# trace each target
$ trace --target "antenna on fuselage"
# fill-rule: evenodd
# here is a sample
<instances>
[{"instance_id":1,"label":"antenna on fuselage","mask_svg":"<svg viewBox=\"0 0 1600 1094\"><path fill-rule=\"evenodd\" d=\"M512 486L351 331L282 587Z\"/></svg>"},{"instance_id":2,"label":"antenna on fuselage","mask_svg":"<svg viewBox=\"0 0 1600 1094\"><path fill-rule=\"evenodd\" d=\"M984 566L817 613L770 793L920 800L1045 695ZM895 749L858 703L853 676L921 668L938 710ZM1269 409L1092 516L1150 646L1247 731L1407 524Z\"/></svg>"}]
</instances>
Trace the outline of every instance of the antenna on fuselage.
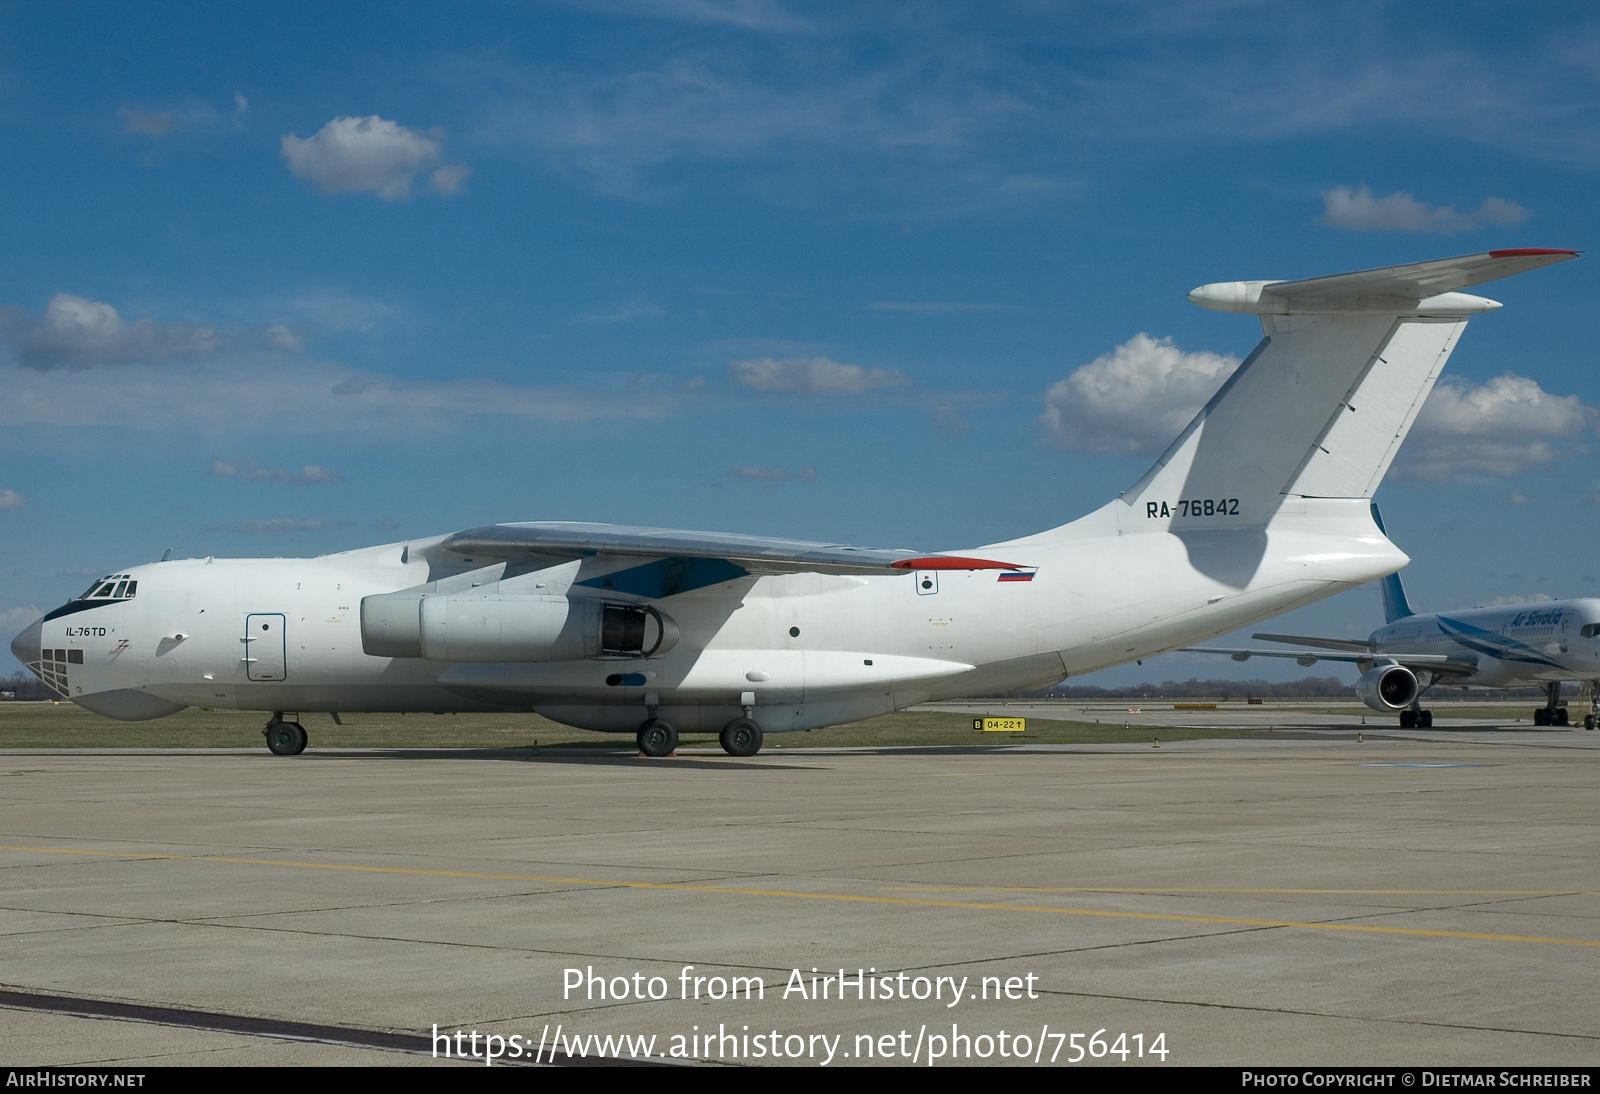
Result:
<instances>
[{"instance_id":1,"label":"antenna on fuselage","mask_svg":"<svg viewBox=\"0 0 1600 1094\"><path fill-rule=\"evenodd\" d=\"M165 562L171 560L173 554L174 548L169 547L165 551L160 561Z\"/></svg>"}]
</instances>

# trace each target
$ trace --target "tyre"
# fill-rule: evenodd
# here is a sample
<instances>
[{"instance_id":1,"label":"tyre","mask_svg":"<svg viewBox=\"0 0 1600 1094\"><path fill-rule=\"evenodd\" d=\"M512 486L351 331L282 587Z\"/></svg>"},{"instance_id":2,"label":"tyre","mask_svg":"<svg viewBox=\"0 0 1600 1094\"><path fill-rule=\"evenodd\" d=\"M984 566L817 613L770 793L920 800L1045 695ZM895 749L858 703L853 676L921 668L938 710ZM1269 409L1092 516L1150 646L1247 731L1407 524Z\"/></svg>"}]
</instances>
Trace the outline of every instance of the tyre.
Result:
<instances>
[{"instance_id":1,"label":"tyre","mask_svg":"<svg viewBox=\"0 0 1600 1094\"><path fill-rule=\"evenodd\" d=\"M761 726L750 718L741 717L731 721L721 730L720 737L721 746L728 755L739 757L754 756L762 747L764 736Z\"/></svg>"},{"instance_id":2,"label":"tyre","mask_svg":"<svg viewBox=\"0 0 1600 1094\"><path fill-rule=\"evenodd\" d=\"M274 754L284 756L297 755L304 751L308 741L308 735L302 726L293 722L279 722L271 725L265 731L268 749Z\"/></svg>"},{"instance_id":3,"label":"tyre","mask_svg":"<svg viewBox=\"0 0 1600 1094\"><path fill-rule=\"evenodd\" d=\"M641 726L636 735L639 751L650 757L663 757L671 755L675 750L678 743L678 734L671 724L659 718L653 718L648 720Z\"/></svg>"}]
</instances>

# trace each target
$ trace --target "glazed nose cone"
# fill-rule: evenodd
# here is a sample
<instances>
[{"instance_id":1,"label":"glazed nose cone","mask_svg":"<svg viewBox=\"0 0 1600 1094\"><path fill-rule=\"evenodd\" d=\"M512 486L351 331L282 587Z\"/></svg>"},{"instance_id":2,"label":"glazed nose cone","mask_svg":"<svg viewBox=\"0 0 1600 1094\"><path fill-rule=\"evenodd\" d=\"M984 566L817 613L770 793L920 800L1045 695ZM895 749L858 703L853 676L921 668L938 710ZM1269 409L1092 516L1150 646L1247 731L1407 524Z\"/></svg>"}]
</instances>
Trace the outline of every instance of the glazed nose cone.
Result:
<instances>
[{"instance_id":1,"label":"glazed nose cone","mask_svg":"<svg viewBox=\"0 0 1600 1094\"><path fill-rule=\"evenodd\" d=\"M32 664L40 661L41 653L42 619L31 624L12 640L11 649L15 657L24 664Z\"/></svg>"}]
</instances>

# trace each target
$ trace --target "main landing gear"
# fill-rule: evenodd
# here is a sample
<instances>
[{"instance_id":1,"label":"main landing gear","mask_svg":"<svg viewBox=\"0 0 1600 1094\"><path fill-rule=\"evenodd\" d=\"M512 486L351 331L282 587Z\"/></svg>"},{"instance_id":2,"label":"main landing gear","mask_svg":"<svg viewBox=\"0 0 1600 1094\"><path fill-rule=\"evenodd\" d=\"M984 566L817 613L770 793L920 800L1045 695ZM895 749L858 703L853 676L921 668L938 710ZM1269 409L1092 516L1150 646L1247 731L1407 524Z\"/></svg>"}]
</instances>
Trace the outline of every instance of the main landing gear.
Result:
<instances>
[{"instance_id":1,"label":"main landing gear","mask_svg":"<svg viewBox=\"0 0 1600 1094\"><path fill-rule=\"evenodd\" d=\"M637 732L636 736L639 752L648 757L663 757L671 755L676 749L678 742L678 734L674 726L660 718L652 716L643 723Z\"/></svg>"},{"instance_id":2,"label":"main landing gear","mask_svg":"<svg viewBox=\"0 0 1600 1094\"><path fill-rule=\"evenodd\" d=\"M283 721L283 712L276 712L263 731L269 751L276 755L285 756L297 755L304 751L308 742L307 732L297 721Z\"/></svg>"},{"instance_id":3,"label":"main landing gear","mask_svg":"<svg viewBox=\"0 0 1600 1094\"><path fill-rule=\"evenodd\" d=\"M1534 713L1534 725L1539 726L1568 726L1570 722L1567 708L1559 705L1560 682L1556 681L1546 684L1547 703L1545 707L1536 709ZM1592 728L1593 713L1586 721L1586 728Z\"/></svg>"},{"instance_id":4,"label":"main landing gear","mask_svg":"<svg viewBox=\"0 0 1600 1094\"><path fill-rule=\"evenodd\" d=\"M720 732L720 743L726 754L737 757L747 757L755 755L762 746L764 738L763 731L760 725L750 717L739 717L726 724Z\"/></svg>"},{"instance_id":5,"label":"main landing gear","mask_svg":"<svg viewBox=\"0 0 1600 1094\"><path fill-rule=\"evenodd\" d=\"M1400 712L1399 721L1401 728L1431 728L1433 723L1432 711L1420 708L1420 702L1414 702L1411 708Z\"/></svg>"},{"instance_id":6,"label":"main landing gear","mask_svg":"<svg viewBox=\"0 0 1600 1094\"><path fill-rule=\"evenodd\" d=\"M719 739L724 752L735 757L747 757L756 755L764 743L764 734L761 725L747 714L729 721L721 730ZM636 737L640 753L648 757L665 757L673 754L680 740L674 726L659 717L652 715L639 728Z\"/></svg>"}]
</instances>

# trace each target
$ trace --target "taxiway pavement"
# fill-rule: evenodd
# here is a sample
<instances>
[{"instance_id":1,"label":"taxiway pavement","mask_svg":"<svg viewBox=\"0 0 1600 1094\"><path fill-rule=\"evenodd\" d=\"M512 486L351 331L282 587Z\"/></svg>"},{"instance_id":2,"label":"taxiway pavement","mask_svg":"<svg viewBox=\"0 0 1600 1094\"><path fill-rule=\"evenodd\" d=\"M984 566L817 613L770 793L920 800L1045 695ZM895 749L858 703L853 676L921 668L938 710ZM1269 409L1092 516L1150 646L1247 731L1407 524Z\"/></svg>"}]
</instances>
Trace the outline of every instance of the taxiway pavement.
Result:
<instances>
[{"instance_id":1,"label":"taxiway pavement","mask_svg":"<svg viewBox=\"0 0 1600 1094\"><path fill-rule=\"evenodd\" d=\"M382 1035L493 1034L531 1054L542 1036L653 1036L652 1060L680 1045L694 1060L819 1065L831 1040L832 1065L925 1063L935 1047L962 1063L1066 1062L1094 1034L1148 1066L1159 1034L1168 1064L1594 1064L1600 1056L1599 732L1377 731L1367 735L1086 746L979 743L969 748L785 749L742 760L698 748L661 761L601 750L315 750L293 759L236 750L14 750L0 755L0 990L0 1028L10 1064L427 1063L431 1057L371 1046ZM838 970L874 969L894 998L838 998ZM761 982L764 998L727 998L734 976ZM83 999L83 1014L28 998ZM590 974L607 980L607 998L591 998ZM1090 1062L1125 1066L1115 1051Z\"/></svg>"}]
</instances>

